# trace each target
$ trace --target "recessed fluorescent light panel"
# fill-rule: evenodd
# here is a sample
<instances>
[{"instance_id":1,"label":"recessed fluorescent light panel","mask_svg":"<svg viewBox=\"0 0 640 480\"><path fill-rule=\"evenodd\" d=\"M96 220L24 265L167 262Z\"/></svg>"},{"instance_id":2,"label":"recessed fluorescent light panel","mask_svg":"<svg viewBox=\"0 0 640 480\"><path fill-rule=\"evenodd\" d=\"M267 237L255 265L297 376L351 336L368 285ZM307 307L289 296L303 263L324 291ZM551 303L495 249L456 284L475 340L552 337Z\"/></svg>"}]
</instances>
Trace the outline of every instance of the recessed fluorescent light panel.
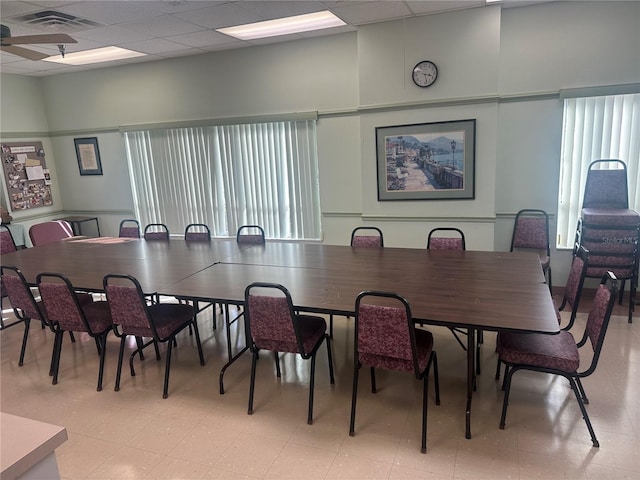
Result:
<instances>
[{"instance_id":1,"label":"recessed fluorescent light panel","mask_svg":"<svg viewBox=\"0 0 640 480\"><path fill-rule=\"evenodd\" d=\"M146 54L113 46L89 50L70 53L65 54L64 58L60 55L45 58L44 60L57 63L72 65L82 65L113 61L142 56Z\"/></svg>"},{"instance_id":2,"label":"recessed fluorescent light panel","mask_svg":"<svg viewBox=\"0 0 640 480\"><path fill-rule=\"evenodd\" d=\"M242 40L248 40L278 36L322 29L346 25L346 23L329 11L322 11L313 13L277 19L238 26L215 29L219 32Z\"/></svg>"}]
</instances>

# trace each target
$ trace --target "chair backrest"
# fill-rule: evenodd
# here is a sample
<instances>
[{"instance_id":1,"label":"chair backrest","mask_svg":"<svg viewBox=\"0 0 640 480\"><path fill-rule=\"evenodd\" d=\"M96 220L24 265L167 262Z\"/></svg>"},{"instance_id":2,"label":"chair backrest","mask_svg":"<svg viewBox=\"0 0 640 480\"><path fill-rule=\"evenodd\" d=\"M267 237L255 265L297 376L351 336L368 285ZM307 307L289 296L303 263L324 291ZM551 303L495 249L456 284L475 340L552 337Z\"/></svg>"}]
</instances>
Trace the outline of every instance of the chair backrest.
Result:
<instances>
[{"instance_id":1,"label":"chair backrest","mask_svg":"<svg viewBox=\"0 0 640 480\"><path fill-rule=\"evenodd\" d=\"M466 250L466 243L464 234L460 229L451 227L439 227L431 230L428 235L427 244L427 249L434 250Z\"/></svg>"},{"instance_id":2,"label":"chair backrest","mask_svg":"<svg viewBox=\"0 0 640 480\"><path fill-rule=\"evenodd\" d=\"M588 317L586 326L583 337L577 345L579 347L590 341L593 351L592 360L588 369L578 374L581 376L586 376L592 373L595 369L600 355L604 340L619 288L618 281L613 273L607 272L603 277L594 297Z\"/></svg>"},{"instance_id":3,"label":"chair backrest","mask_svg":"<svg viewBox=\"0 0 640 480\"><path fill-rule=\"evenodd\" d=\"M41 310L40 306L36 301L30 288L23 274L18 268L10 266L0 266L2 283L16 315L19 319L25 316L31 319L38 320L46 322L45 312Z\"/></svg>"},{"instance_id":4,"label":"chair backrest","mask_svg":"<svg viewBox=\"0 0 640 480\"><path fill-rule=\"evenodd\" d=\"M589 263L589 252L583 247L580 248L573 257L569 274L563 294L562 302L559 308L561 311L568 303L571 307L571 315L567 329L571 328L575 320L586 276Z\"/></svg>"},{"instance_id":5,"label":"chair backrest","mask_svg":"<svg viewBox=\"0 0 640 480\"><path fill-rule=\"evenodd\" d=\"M164 224L160 223L152 223L145 226L144 233L144 240L168 240L170 239L168 227Z\"/></svg>"},{"instance_id":6,"label":"chair backrest","mask_svg":"<svg viewBox=\"0 0 640 480\"><path fill-rule=\"evenodd\" d=\"M582 208L613 208L628 209L628 194L627 173L625 163L620 160L614 159L602 159L591 162L588 169L583 199ZM615 163L620 168L614 169L599 169L605 163Z\"/></svg>"},{"instance_id":7,"label":"chair backrest","mask_svg":"<svg viewBox=\"0 0 640 480\"><path fill-rule=\"evenodd\" d=\"M416 349L415 331L410 307L406 299L394 293L374 291L364 291L357 296L355 304L355 321L354 358L358 358L361 364L377 367L414 373L419 376L419 370ZM385 303L380 299L387 299Z\"/></svg>"},{"instance_id":8,"label":"chair backrest","mask_svg":"<svg viewBox=\"0 0 640 480\"><path fill-rule=\"evenodd\" d=\"M126 238L140 238L140 226L138 221L134 219L125 219L120 222L119 231L119 237Z\"/></svg>"},{"instance_id":9,"label":"chair backrest","mask_svg":"<svg viewBox=\"0 0 640 480\"><path fill-rule=\"evenodd\" d=\"M3 226L0 229L0 254L5 254L17 251L17 248L11 232L7 227Z\"/></svg>"},{"instance_id":10,"label":"chair backrest","mask_svg":"<svg viewBox=\"0 0 640 480\"><path fill-rule=\"evenodd\" d=\"M379 228L375 227L357 227L352 231L350 244L351 246L366 247L384 247L383 234Z\"/></svg>"},{"instance_id":11,"label":"chair backrest","mask_svg":"<svg viewBox=\"0 0 640 480\"><path fill-rule=\"evenodd\" d=\"M510 251L518 249L533 249L545 252L547 256L550 255L549 232L549 219L548 215L544 210L536 209L523 209L516 214L512 236Z\"/></svg>"},{"instance_id":12,"label":"chair backrest","mask_svg":"<svg viewBox=\"0 0 640 480\"><path fill-rule=\"evenodd\" d=\"M93 333L90 326L87 321L80 305L74 289L70 281L62 274L45 272L38 275L36 280L47 318L52 325L58 324L61 329L69 331L81 331Z\"/></svg>"},{"instance_id":13,"label":"chair backrest","mask_svg":"<svg viewBox=\"0 0 640 480\"><path fill-rule=\"evenodd\" d=\"M35 246L39 246L48 243L72 237L74 236L72 228L68 222L59 220L32 225L29 230L29 236L34 247Z\"/></svg>"},{"instance_id":14,"label":"chair backrest","mask_svg":"<svg viewBox=\"0 0 640 480\"><path fill-rule=\"evenodd\" d=\"M109 274L103 278L103 287L110 307L113 324L119 327L123 334L127 335L144 336L157 338L157 332L148 312L145 296L137 279L129 275Z\"/></svg>"},{"instance_id":15,"label":"chair backrest","mask_svg":"<svg viewBox=\"0 0 640 480\"><path fill-rule=\"evenodd\" d=\"M247 337L247 343L253 351L254 348L261 348L274 351L306 354L300 338L291 296L288 290L283 285L261 282L256 282L247 286L245 290L245 330Z\"/></svg>"},{"instance_id":16,"label":"chair backrest","mask_svg":"<svg viewBox=\"0 0 640 480\"><path fill-rule=\"evenodd\" d=\"M209 227L205 224L199 223L193 223L188 225L185 229L184 237L186 241L211 241L211 235Z\"/></svg>"},{"instance_id":17,"label":"chair backrest","mask_svg":"<svg viewBox=\"0 0 640 480\"><path fill-rule=\"evenodd\" d=\"M265 244L265 235L264 230L261 226L257 225L242 225L237 231L236 237L237 243L242 244Z\"/></svg>"}]
</instances>

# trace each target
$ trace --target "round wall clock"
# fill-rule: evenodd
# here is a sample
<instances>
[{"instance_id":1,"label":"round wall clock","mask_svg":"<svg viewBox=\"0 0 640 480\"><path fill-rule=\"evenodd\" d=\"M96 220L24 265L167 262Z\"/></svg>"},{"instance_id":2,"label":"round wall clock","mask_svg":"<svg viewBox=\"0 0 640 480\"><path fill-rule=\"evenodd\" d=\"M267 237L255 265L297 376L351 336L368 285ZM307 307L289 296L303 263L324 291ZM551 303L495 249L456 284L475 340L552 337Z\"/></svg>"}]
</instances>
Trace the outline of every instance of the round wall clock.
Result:
<instances>
[{"instance_id":1,"label":"round wall clock","mask_svg":"<svg viewBox=\"0 0 640 480\"><path fill-rule=\"evenodd\" d=\"M413 81L417 86L422 87L428 87L432 85L436 80L438 75L438 71L437 66L432 62L427 60L423 60L416 64L412 71L412 77Z\"/></svg>"}]
</instances>

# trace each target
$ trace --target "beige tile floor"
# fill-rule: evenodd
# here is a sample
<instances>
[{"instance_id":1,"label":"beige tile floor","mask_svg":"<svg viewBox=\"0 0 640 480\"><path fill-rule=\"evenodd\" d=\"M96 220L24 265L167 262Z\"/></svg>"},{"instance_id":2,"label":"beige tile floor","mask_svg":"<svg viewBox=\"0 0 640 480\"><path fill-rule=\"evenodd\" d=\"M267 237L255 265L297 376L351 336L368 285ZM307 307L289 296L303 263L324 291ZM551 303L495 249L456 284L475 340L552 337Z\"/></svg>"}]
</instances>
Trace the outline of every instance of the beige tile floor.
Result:
<instances>
[{"instance_id":1,"label":"beige tile floor","mask_svg":"<svg viewBox=\"0 0 640 480\"><path fill-rule=\"evenodd\" d=\"M465 354L447 329L432 327L439 359L442 405L434 405L432 384L430 391L427 455L419 453L421 386L412 376L382 372L378 374L379 394L370 394L368 376L362 374L355 437L348 437L352 374L353 320L337 317L333 347L337 384L329 386L325 348L319 352L316 380L315 421L310 427L306 422L309 363L289 354L283 357L283 378L276 380L272 358L265 354L259 363L254 415L246 414L250 366L250 355L245 355L227 371L225 396L218 393L218 373L225 360L225 338L221 315L217 315L218 331L212 331L212 313L202 315L199 322L207 364L199 367L196 350L188 333L182 334L174 355L168 400L161 397L164 362L157 362L150 351L144 363L136 360L137 376L132 378L125 366L120 392L113 392L118 346L116 337L109 337L103 392L96 392L98 358L93 340L81 334L74 345L65 337L58 385L52 385L48 373L53 334L32 324L24 367L17 366L22 330L20 325L1 331L1 409L5 412L65 426L70 439L56 451L63 479L440 479L640 479L640 317L630 326L621 307L612 321L597 373L583 381L591 402L587 407L602 447L593 448L573 394L564 380L541 374L521 372L515 377L505 431L498 428L503 395L495 378L495 334L486 333L482 354L482 370L473 402L472 439L464 438ZM11 310L4 310L3 317L12 318Z\"/></svg>"}]
</instances>

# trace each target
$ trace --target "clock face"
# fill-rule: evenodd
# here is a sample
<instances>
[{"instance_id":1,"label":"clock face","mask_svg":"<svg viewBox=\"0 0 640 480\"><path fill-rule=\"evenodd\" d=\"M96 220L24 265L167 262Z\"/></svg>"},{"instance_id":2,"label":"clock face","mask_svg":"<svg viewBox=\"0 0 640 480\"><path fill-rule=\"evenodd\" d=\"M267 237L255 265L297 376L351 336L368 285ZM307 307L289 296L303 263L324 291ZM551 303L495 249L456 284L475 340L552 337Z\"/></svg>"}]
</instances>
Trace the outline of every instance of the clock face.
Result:
<instances>
[{"instance_id":1,"label":"clock face","mask_svg":"<svg viewBox=\"0 0 640 480\"><path fill-rule=\"evenodd\" d=\"M437 67L433 62L429 61L420 61L413 69L412 74L412 78L415 84L420 87L427 87L433 84L436 80L438 75L438 71Z\"/></svg>"}]
</instances>

